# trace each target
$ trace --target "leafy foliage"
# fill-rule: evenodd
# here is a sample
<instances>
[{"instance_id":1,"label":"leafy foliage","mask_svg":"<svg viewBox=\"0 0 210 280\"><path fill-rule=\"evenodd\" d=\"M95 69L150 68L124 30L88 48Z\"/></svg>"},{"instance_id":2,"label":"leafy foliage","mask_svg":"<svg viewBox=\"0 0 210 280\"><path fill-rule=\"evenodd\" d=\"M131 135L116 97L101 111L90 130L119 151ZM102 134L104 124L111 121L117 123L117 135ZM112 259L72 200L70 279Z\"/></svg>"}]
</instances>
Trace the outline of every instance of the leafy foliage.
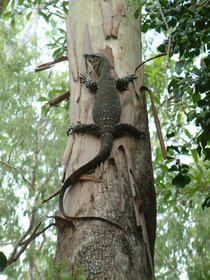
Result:
<instances>
[{"instance_id":1,"label":"leafy foliage","mask_svg":"<svg viewBox=\"0 0 210 280\"><path fill-rule=\"evenodd\" d=\"M55 0L51 1L31 0L30 1L26 0L11 0L9 1L3 1L3 8L4 12L3 15L3 19L6 20L10 19L12 27L16 27L16 20L19 15L25 16L26 20L30 20L30 18L34 9L38 9L40 15L45 19L48 24L53 16L58 17L64 19L65 15L68 11L68 1L63 1Z\"/></svg>"},{"instance_id":2,"label":"leafy foliage","mask_svg":"<svg viewBox=\"0 0 210 280\"><path fill-rule=\"evenodd\" d=\"M193 136L189 131L184 133L192 140L188 143L175 145L175 142L170 146L168 146L169 152L169 162L176 158L176 154L183 155L196 150L199 156L206 160L210 159L210 73L210 67L209 40L208 35L210 31L210 22L209 18L210 6L208 1L202 1L199 3L196 1L177 1L157 1L158 5L154 5L154 1L147 1L144 7L145 11L145 15L143 19L142 29L144 33L149 29L154 29L156 32L165 34L167 38L158 48L159 51L167 51L170 57L178 54L178 61L175 62L173 70L174 72L168 85L168 93L171 95L170 100L177 102L182 106L182 111L184 115L182 119L186 116L186 121L193 124L198 127L197 134ZM169 171L177 171L178 173L171 183L178 187L184 187L191 182L190 176L186 174L190 172L190 168L186 168L186 164L180 163L180 160L175 160L175 164L169 168ZM172 128L169 132L170 138L174 137L175 141L176 131ZM198 59L201 61L199 66Z\"/></svg>"},{"instance_id":3,"label":"leafy foliage","mask_svg":"<svg viewBox=\"0 0 210 280\"><path fill-rule=\"evenodd\" d=\"M157 49L162 52L168 51L170 60L163 62L163 59L158 59L152 63L145 65L146 81L155 94L155 99L162 122L162 129L167 137L168 159L163 162L159 147L153 149L155 180L157 187L158 209L158 226L156 250L156 269L157 279L179 279L181 274L185 279L206 279L210 278L208 264L210 260L208 252L209 242L209 214L208 201L210 190L209 185L210 171L209 157L210 137L209 133L210 91L209 44L208 40L209 28L209 1L203 1L156 1L145 1L142 29L146 32L151 29L167 38ZM155 148L156 138L153 134L152 144Z\"/></svg>"},{"instance_id":4,"label":"leafy foliage","mask_svg":"<svg viewBox=\"0 0 210 280\"><path fill-rule=\"evenodd\" d=\"M179 198L172 206L168 207L167 204L159 207L159 213L161 212L158 221L158 236L156 246L156 279L162 279L172 280L175 279L191 279L193 280L200 279L204 280L209 278L209 255L208 251L209 245L208 238L210 231L208 224L209 217L207 212L204 213L199 204L197 198L190 201L185 200L179 196Z\"/></svg>"},{"instance_id":5,"label":"leafy foliage","mask_svg":"<svg viewBox=\"0 0 210 280\"><path fill-rule=\"evenodd\" d=\"M12 250L16 248L17 252L21 247L18 243L23 241L22 237L28 238L39 221L49 215L53 215L56 202L55 198L50 203L42 205L42 201L60 187L59 163L67 137L65 132L68 125L67 103L56 107L56 112L52 109L42 116L40 105L37 101L40 96L53 96L53 90L65 92L68 87L67 82L67 74L51 74L51 80L48 73L41 72L36 74L32 71L38 63L37 59L40 55L35 44L29 44L19 49L16 39L16 30L10 29L1 21L0 26L0 71L2 75L0 93L0 104L1 108L0 115L1 121L0 125L1 133L0 144L1 148L0 155L0 183L1 187L0 200L0 247L8 259ZM44 273L48 268L49 260L54 258L55 234L55 229L51 228L31 243L25 252L15 264L8 266L5 271L9 279L29 279L29 273L33 273L35 278ZM42 230L50 223L50 219L46 219L39 229ZM4 261L1 257L0 263L1 269L5 268ZM18 25L23 24L18 20Z\"/></svg>"}]
</instances>

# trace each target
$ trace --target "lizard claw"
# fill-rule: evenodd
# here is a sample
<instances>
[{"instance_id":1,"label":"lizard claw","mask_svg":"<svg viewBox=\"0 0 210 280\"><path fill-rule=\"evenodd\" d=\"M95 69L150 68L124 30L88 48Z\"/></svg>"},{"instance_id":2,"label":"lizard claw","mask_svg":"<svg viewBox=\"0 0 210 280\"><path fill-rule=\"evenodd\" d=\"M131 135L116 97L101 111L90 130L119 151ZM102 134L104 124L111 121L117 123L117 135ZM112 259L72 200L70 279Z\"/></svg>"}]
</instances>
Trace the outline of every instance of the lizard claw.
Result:
<instances>
[{"instance_id":1,"label":"lizard claw","mask_svg":"<svg viewBox=\"0 0 210 280\"><path fill-rule=\"evenodd\" d=\"M91 81L90 74L91 76L91 71L88 75L88 73L83 74L81 73L79 77L80 77L80 82L81 84L85 84Z\"/></svg>"},{"instance_id":2,"label":"lizard claw","mask_svg":"<svg viewBox=\"0 0 210 280\"><path fill-rule=\"evenodd\" d=\"M81 84L85 84L87 79L87 74L80 74L79 78L80 76L80 82Z\"/></svg>"},{"instance_id":3,"label":"lizard claw","mask_svg":"<svg viewBox=\"0 0 210 280\"><path fill-rule=\"evenodd\" d=\"M75 131L75 129L76 125L74 124L70 124L70 125L67 131L67 136L74 135ZM82 122L77 122L77 124L80 124Z\"/></svg>"},{"instance_id":4,"label":"lizard claw","mask_svg":"<svg viewBox=\"0 0 210 280\"><path fill-rule=\"evenodd\" d=\"M67 131L67 136L69 136L73 134L73 129L71 125L70 125Z\"/></svg>"},{"instance_id":5,"label":"lizard claw","mask_svg":"<svg viewBox=\"0 0 210 280\"><path fill-rule=\"evenodd\" d=\"M135 74L131 74L127 73L126 78L127 76L129 80L130 78L130 82L131 82L139 77L135 76Z\"/></svg>"}]
</instances>

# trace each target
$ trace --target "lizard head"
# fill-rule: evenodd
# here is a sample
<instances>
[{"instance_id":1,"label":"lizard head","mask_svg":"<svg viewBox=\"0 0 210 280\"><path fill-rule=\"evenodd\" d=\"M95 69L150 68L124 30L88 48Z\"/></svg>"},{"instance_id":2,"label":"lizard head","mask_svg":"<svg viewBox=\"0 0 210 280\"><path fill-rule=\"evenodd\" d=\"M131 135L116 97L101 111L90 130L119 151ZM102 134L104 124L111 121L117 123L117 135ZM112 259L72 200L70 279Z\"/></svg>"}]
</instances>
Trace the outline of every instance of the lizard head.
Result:
<instances>
[{"instance_id":1,"label":"lizard head","mask_svg":"<svg viewBox=\"0 0 210 280\"><path fill-rule=\"evenodd\" d=\"M96 73L100 74L101 71L104 66L105 68L105 65L109 65L109 61L108 60L104 55L99 53L94 53L96 54L84 54L83 57L84 57L86 61L90 62L93 67L93 68L96 72Z\"/></svg>"}]
</instances>

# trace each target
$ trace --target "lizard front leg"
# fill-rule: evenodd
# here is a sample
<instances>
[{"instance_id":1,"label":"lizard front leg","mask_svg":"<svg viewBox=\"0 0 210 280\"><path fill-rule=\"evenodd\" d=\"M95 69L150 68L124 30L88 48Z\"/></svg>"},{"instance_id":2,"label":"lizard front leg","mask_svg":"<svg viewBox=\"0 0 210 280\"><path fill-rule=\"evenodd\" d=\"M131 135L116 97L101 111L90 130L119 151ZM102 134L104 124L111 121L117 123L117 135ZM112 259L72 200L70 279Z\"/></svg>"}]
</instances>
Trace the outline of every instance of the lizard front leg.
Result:
<instances>
[{"instance_id":1,"label":"lizard front leg","mask_svg":"<svg viewBox=\"0 0 210 280\"><path fill-rule=\"evenodd\" d=\"M116 86L117 90L122 91L124 91L128 89L128 84L137 78L134 74L129 75L128 73L127 75L122 78L117 79L116 84Z\"/></svg>"},{"instance_id":2,"label":"lizard front leg","mask_svg":"<svg viewBox=\"0 0 210 280\"><path fill-rule=\"evenodd\" d=\"M141 138L143 139L145 136L145 132L141 127L137 126L136 127L132 125L125 123L118 123L117 125L116 123L114 134L115 137L119 137L126 134L130 135L138 139Z\"/></svg>"},{"instance_id":3,"label":"lizard front leg","mask_svg":"<svg viewBox=\"0 0 210 280\"><path fill-rule=\"evenodd\" d=\"M89 74L80 74L80 80L81 84L83 84L91 91L95 93L97 91L98 87L96 82L92 80Z\"/></svg>"}]
</instances>

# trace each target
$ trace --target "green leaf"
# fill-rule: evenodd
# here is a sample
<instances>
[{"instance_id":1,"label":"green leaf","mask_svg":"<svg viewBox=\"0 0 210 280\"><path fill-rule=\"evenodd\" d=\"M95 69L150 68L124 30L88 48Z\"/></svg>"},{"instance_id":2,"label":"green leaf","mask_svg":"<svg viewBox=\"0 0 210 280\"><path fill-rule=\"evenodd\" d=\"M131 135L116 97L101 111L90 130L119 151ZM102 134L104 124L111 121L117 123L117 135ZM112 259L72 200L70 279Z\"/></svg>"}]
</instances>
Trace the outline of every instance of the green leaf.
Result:
<instances>
[{"instance_id":1,"label":"green leaf","mask_svg":"<svg viewBox=\"0 0 210 280\"><path fill-rule=\"evenodd\" d=\"M204 156L205 154L205 159L204 160L210 159L210 148L204 148L203 150Z\"/></svg>"},{"instance_id":2,"label":"green leaf","mask_svg":"<svg viewBox=\"0 0 210 280\"><path fill-rule=\"evenodd\" d=\"M197 137L197 141L201 144L202 148L205 148L209 139L207 137L206 133L204 132L202 133Z\"/></svg>"},{"instance_id":3,"label":"green leaf","mask_svg":"<svg viewBox=\"0 0 210 280\"><path fill-rule=\"evenodd\" d=\"M205 207L210 207L210 197L207 197L202 205L202 206L203 211Z\"/></svg>"},{"instance_id":4,"label":"green leaf","mask_svg":"<svg viewBox=\"0 0 210 280\"><path fill-rule=\"evenodd\" d=\"M187 121L188 123L197 117L195 116L197 115L195 110L190 111L187 115Z\"/></svg>"},{"instance_id":5,"label":"green leaf","mask_svg":"<svg viewBox=\"0 0 210 280\"><path fill-rule=\"evenodd\" d=\"M169 171L178 171L179 169L176 165L172 165L170 169L167 170Z\"/></svg>"},{"instance_id":6,"label":"green leaf","mask_svg":"<svg viewBox=\"0 0 210 280\"><path fill-rule=\"evenodd\" d=\"M172 194L171 190L166 190L165 194L164 192L163 200L166 201L169 199Z\"/></svg>"},{"instance_id":7,"label":"green leaf","mask_svg":"<svg viewBox=\"0 0 210 280\"><path fill-rule=\"evenodd\" d=\"M172 181L172 184L176 186L178 188L183 188L188 184L190 183L191 179L188 175L184 175L180 173L174 177Z\"/></svg>"},{"instance_id":8,"label":"green leaf","mask_svg":"<svg viewBox=\"0 0 210 280\"><path fill-rule=\"evenodd\" d=\"M48 15L43 12L40 10L39 9L39 13L42 17L43 15L43 17L46 21L48 24L51 14L48 14Z\"/></svg>"},{"instance_id":9,"label":"green leaf","mask_svg":"<svg viewBox=\"0 0 210 280\"><path fill-rule=\"evenodd\" d=\"M14 16L13 16L11 21L11 25L14 31L16 28L16 21Z\"/></svg>"},{"instance_id":10,"label":"green leaf","mask_svg":"<svg viewBox=\"0 0 210 280\"><path fill-rule=\"evenodd\" d=\"M6 9L7 5L7 1L6 0L2 0L4 1L1 1L1 5L3 6L3 9Z\"/></svg>"},{"instance_id":11,"label":"green leaf","mask_svg":"<svg viewBox=\"0 0 210 280\"><path fill-rule=\"evenodd\" d=\"M134 13L134 17L137 19L139 17L140 11L140 5L137 10L136 8L136 11Z\"/></svg>"},{"instance_id":12,"label":"green leaf","mask_svg":"<svg viewBox=\"0 0 210 280\"><path fill-rule=\"evenodd\" d=\"M68 9L69 1L63 1L62 6L65 14L67 14L68 13Z\"/></svg>"},{"instance_id":13,"label":"green leaf","mask_svg":"<svg viewBox=\"0 0 210 280\"><path fill-rule=\"evenodd\" d=\"M31 17L32 13L31 11L30 13L28 13L26 17L27 21L29 21Z\"/></svg>"},{"instance_id":14,"label":"green leaf","mask_svg":"<svg viewBox=\"0 0 210 280\"><path fill-rule=\"evenodd\" d=\"M144 33L145 33L149 30L150 26L146 21L143 25L142 23L141 31Z\"/></svg>"},{"instance_id":15,"label":"green leaf","mask_svg":"<svg viewBox=\"0 0 210 280\"><path fill-rule=\"evenodd\" d=\"M167 45L166 44L162 44L158 46L157 50L162 53L166 52L167 50Z\"/></svg>"},{"instance_id":16,"label":"green leaf","mask_svg":"<svg viewBox=\"0 0 210 280\"><path fill-rule=\"evenodd\" d=\"M178 146L170 145L171 146L167 146L167 150L171 150L169 149L174 150L179 153L180 151L179 152L179 147Z\"/></svg>"},{"instance_id":17,"label":"green leaf","mask_svg":"<svg viewBox=\"0 0 210 280\"><path fill-rule=\"evenodd\" d=\"M47 114L50 110L51 109L50 106L46 105L44 105L41 107L41 111L42 115L46 116Z\"/></svg>"},{"instance_id":18,"label":"green leaf","mask_svg":"<svg viewBox=\"0 0 210 280\"><path fill-rule=\"evenodd\" d=\"M183 174L184 174L188 173L189 169L189 165L183 164L181 166L180 164L180 169L182 173Z\"/></svg>"},{"instance_id":19,"label":"green leaf","mask_svg":"<svg viewBox=\"0 0 210 280\"><path fill-rule=\"evenodd\" d=\"M175 136L175 132L170 132L172 133L167 133L166 136L168 139Z\"/></svg>"},{"instance_id":20,"label":"green leaf","mask_svg":"<svg viewBox=\"0 0 210 280\"><path fill-rule=\"evenodd\" d=\"M64 29L58 28L59 31L66 36L66 31Z\"/></svg>"},{"instance_id":21,"label":"green leaf","mask_svg":"<svg viewBox=\"0 0 210 280\"><path fill-rule=\"evenodd\" d=\"M5 12L7 13L3 13L3 19L7 20L8 19L11 17L12 13L10 12Z\"/></svg>"},{"instance_id":22,"label":"green leaf","mask_svg":"<svg viewBox=\"0 0 210 280\"><path fill-rule=\"evenodd\" d=\"M45 97L43 96L40 97L36 100L40 102L41 102L49 100Z\"/></svg>"},{"instance_id":23,"label":"green leaf","mask_svg":"<svg viewBox=\"0 0 210 280\"><path fill-rule=\"evenodd\" d=\"M186 136L191 140L192 139L192 135L188 129L184 128L183 130Z\"/></svg>"},{"instance_id":24,"label":"green leaf","mask_svg":"<svg viewBox=\"0 0 210 280\"><path fill-rule=\"evenodd\" d=\"M195 93L192 95L192 99L195 105L196 103L197 105L198 101L202 98L201 97L199 93Z\"/></svg>"},{"instance_id":25,"label":"green leaf","mask_svg":"<svg viewBox=\"0 0 210 280\"><path fill-rule=\"evenodd\" d=\"M176 62L175 66L175 70L178 75L181 74L182 70L185 65L186 61L185 60L181 60L177 62Z\"/></svg>"},{"instance_id":26,"label":"green leaf","mask_svg":"<svg viewBox=\"0 0 210 280\"><path fill-rule=\"evenodd\" d=\"M3 272L7 265L7 259L3 252L0 251L0 272Z\"/></svg>"},{"instance_id":27,"label":"green leaf","mask_svg":"<svg viewBox=\"0 0 210 280\"><path fill-rule=\"evenodd\" d=\"M209 91L210 85L210 79L206 79L199 85L199 89L201 93L203 93Z\"/></svg>"},{"instance_id":28,"label":"green leaf","mask_svg":"<svg viewBox=\"0 0 210 280\"><path fill-rule=\"evenodd\" d=\"M181 149L182 154L189 154L189 151L187 147L186 146L182 146Z\"/></svg>"},{"instance_id":29,"label":"green leaf","mask_svg":"<svg viewBox=\"0 0 210 280\"><path fill-rule=\"evenodd\" d=\"M53 58L55 59L63 55L64 55L64 53L65 49L63 47L61 48L56 49L53 53Z\"/></svg>"},{"instance_id":30,"label":"green leaf","mask_svg":"<svg viewBox=\"0 0 210 280\"><path fill-rule=\"evenodd\" d=\"M196 149L192 149L191 152L193 158L196 164L197 162L198 164L198 151L197 153Z\"/></svg>"}]
</instances>

